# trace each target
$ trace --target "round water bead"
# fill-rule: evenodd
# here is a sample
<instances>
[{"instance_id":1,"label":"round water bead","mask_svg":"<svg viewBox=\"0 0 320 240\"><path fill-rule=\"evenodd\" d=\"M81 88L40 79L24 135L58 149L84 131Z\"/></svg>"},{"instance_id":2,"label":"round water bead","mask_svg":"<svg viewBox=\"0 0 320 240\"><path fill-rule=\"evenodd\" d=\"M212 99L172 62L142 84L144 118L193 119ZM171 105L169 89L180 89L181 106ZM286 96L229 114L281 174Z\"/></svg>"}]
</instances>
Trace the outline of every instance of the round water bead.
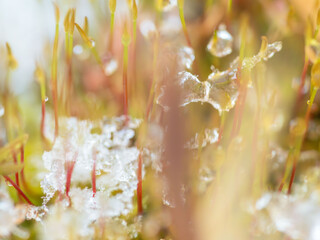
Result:
<instances>
[{"instance_id":1,"label":"round water bead","mask_svg":"<svg viewBox=\"0 0 320 240\"><path fill-rule=\"evenodd\" d=\"M111 76L118 68L118 63L117 61L113 56L109 55L107 56L103 59L104 72L106 76Z\"/></svg>"},{"instance_id":2,"label":"round water bead","mask_svg":"<svg viewBox=\"0 0 320 240\"><path fill-rule=\"evenodd\" d=\"M157 30L155 25L154 22L148 19L147 19L145 20L144 20L140 23L139 28L141 33L147 40L151 40L154 39L157 34Z\"/></svg>"},{"instance_id":3,"label":"round water bead","mask_svg":"<svg viewBox=\"0 0 320 240\"><path fill-rule=\"evenodd\" d=\"M223 57L230 54L232 51L233 38L231 34L226 30L226 26L223 24L219 25L219 26L218 30L214 32L214 34L209 42L207 46L207 50L213 55L217 57Z\"/></svg>"},{"instance_id":4,"label":"round water bead","mask_svg":"<svg viewBox=\"0 0 320 240\"><path fill-rule=\"evenodd\" d=\"M160 5L159 7L164 11L169 11L175 7L177 6L177 0L165 0L161 1L162 3L161 7Z\"/></svg>"},{"instance_id":5,"label":"round water bead","mask_svg":"<svg viewBox=\"0 0 320 240\"><path fill-rule=\"evenodd\" d=\"M5 110L2 104L0 104L0 117L1 117L5 114Z\"/></svg>"},{"instance_id":6,"label":"round water bead","mask_svg":"<svg viewBox=\"0 0 320 240\"><path fill-rule=\"evenodd\" d=\"M290 133L295 136L303 136L306 130L306 126L307 127L304 119L302 118L297 118L290 121Z\"/></svg>"},{"instance_id":7,"label":"round water bead","mask_svg":"<svg viewBox=\"0 0 320 240\"><path fill-rule=\"evenodd\" d=\"M191 69L193 63L195 59L195 57L194 50L191 48L186 46L181 48L180 49L178 54L181 65L186 69Z\"/></svg>"}]
</instances>

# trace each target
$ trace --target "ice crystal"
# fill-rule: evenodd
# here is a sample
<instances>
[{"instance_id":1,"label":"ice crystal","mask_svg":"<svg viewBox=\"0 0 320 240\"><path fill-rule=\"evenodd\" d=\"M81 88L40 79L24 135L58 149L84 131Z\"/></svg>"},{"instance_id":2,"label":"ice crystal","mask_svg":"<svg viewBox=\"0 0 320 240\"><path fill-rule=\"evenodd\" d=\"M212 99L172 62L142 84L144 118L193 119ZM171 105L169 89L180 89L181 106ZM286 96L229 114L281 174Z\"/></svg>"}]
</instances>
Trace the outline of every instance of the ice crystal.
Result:
<instances>
[{"instance_id":1,"label":"ice crystal","mask_svg":"<svg viewBox=\"0 0 320 240\"><path fill-rule=\"evenodd\" d=\"M185 147L192 149L196 149L200 147L198 146L204 147L210 144L212 144L218 141L219 133L218 134L218 129L214 128L216 129L205 129L203 138L199 133L196 133L195 137L188 141L185 145Z\"/></svg>"},{"instance_id":2,"label":"ice crystal","mask_svg":"<svg viewBox=\"0 0 320 240\"><path fill-rule=\"evenodd\" d=\"M267 209L274 224L277 230L286 234L291 238L295 239L299 239L314 240L319 239L320 235L319 229L320 227L320 218L319 197L316 193L308 199L301 199L296 197L292 197L282 194L270 194L268 193L256 202L256 208L260 210L263 209Z\"/></svg>"},{"instance_id":3,"label":"ice crystal","mask_svg":"<svg viewBox=\"0 0 320 240\"><path fill-rule=\"evenodd\" d=\"M104 70L105 75L108 76L112 75L118 68L118 64L117 60L113 57L111 56L109 56L105 58L103 62Z\"/></svg>"},{"instance_id":4,"label":"ice crystal","mask_svg":"<svg viewBox=\"0 0 320 240\"><path fill-rule=\"evenodd\" d=\"M4 115L5 111L5 110L2 104L0 104L0 117L2 117Z\"/></svg>"},{"instance_id":5,"label":"ice crystal","mask_svg":"<svg viewBox=\"0 0 320 240\"><path fill-rule=\"evenodd\" d=\"M47 213L48 210L46 206L45 205L41 206L37 207L39 206L28 205L26 208L26 219L29 220L33 219L37 221L41 221L43 216Z\"/></svg>"},{"instance_id":6,"label":"ice crystal","mask_svg":"<svg viewBox=\"0 0 320 240\"><path fill-rule=\"evenodd\" d=\"M16 229L18 224L19 224L24 220L25 216L25 209L22 205L20 206L15 206L13 202L8 193L4 184L1 184L0 187L0 237L1 239L10 235Z\"/></svg>"},{"instance_id":7,"label":"ice crystal","mask_svg":"<svg viewBox=\"0 0 320 240\"><path fill-rule=\"evenodd\" d=\"M74 167L71 178L71 186L86 186L91 184L91 174L95 160L95 170L97 186L97 194L95 198L97 203L100 195L108 203L105 212L109 217L128 214L132 208L132 199L137 183L136 171L139 152L132 142L135 134L134 129L138 127L141 121L132 119L126 128L124 125L125 117L106 119L98 123L84 120L80 121L75 118L61 118L60 122L63 129L62 133L56 140L52 150L43 154L44 166L48 171L40 185L45 193L44 202L45 205L56 193L63 194L66 192L67 169L68 163L73 163ZM75 189L71 187L69 195L72 202L77 201L78 198L88 195L87 201L89 201L89 196L92 196L92 191L82 190L82 194L75 194Z\"/></svg>"},{"instance_id":8,"label":"ice crystal","mask_svg":"<svg viewBox=\"0 0 320 240\"><path fill-rule=\"evenodd\" d=\"M221 24L216 32L215 32L207 46L207 50L213 55L217 57L223 57L230 54L232 51L233 38L230 33L226 30L226 26L223 24Z\"/></svg>"},{"instance_id":9,"label":"ice crystal","mask_svg":"<svg viewBox=\"0 0 320 240\"><path fill-rule=\"evenodd\" d=\"M153 40L157 33L156 27L153 21L146 19L148 20L144 20L139 24L141 34L148 40Z\"/></svg>"},{"instance_id":10,"label":"ice crystal","mask_svg":"<svg viewBox=\"0 0 320 240\"><path fill-rule=\"evenodd\" d=\"M255 65L262 61L265 61L272 57L275 53L281 50L282 46L282 42L275 42L271 44L266 44L266 47L257 54L252 57L243 59L242 64L240 64L239 58L236 58L230 65L229 69L220 72L213 67L212 72L206 81L200 81L198 77L187 71L178 72L178 83L182 90L181 97L181 106L184 106L193 102L197 102L208 103L218 110L220 114L224 111L228 111L234 107L239 94L238 90L239 86L237 82L237 75L239 72L239 68L244 71L250 72ZM166 87L165 85L160 88L161 90L156 102L161 105L166 112L169 106L165 106L163 99L166 91Z\"/></svg>"},{"instance_id":11,"label":"ice crystal","mask_svg":"<svg viewBox=\"0 0 320 240\"><path fill-rule=\"evenodd\" d=\"M183 68L187 69L191 69L193 63L195 59L195 57L193 49L189 47L181 47L178 54L180 61L180 62Z\"/></svg>"},{"instance_id":12,"label":"ice crystal","mask_svg":"<svg viewBox=\"0 0 320 240\"><path fill-rule=\"evenodd\" d=\"M163 11L170 11L172 9L177 6L177 0L164 0L163 2L162 0L162 5Z\"/></svg>"}]
</instances>

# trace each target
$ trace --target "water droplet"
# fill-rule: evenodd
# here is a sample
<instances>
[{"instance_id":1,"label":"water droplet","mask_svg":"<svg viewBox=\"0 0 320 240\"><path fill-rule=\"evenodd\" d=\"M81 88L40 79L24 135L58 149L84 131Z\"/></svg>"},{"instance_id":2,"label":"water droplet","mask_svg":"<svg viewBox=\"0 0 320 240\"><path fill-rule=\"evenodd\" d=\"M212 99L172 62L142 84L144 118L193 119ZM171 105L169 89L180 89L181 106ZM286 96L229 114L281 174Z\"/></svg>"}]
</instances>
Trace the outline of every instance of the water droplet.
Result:
<instances>
[{"instance_id":1,"label":"water droplet","mask_svg":"<svg viewBox=\"0 0 320 240\"><path fill-rule=\"evenodd\" d=\"M307 104L310 105L311 103L310 99L309 101L308 99Z\"/></svg>"},{"instance_id":2,"label":"water droplet","mask_svg":"<svg viewBox=\"0 0 320 240\"><path fill-rule=\"evenodd\" d=\"M107 56L104 60L103 63L104 61L104 72L106 76L110 76L111 75L118 69L118 63L116 59L111 56Z\"/></svg>"},{"instance_id":3,"label":"water droplet","mask_svg":"<svg viewBox=\"0 0 320 240\"><path fill-rule=\"evenodd\" d=\"M177 0L163 0L162 3L162 10L165 11L169 11L175 7L177 6Z\"/></svg>"},{"instance_id":4,"label":"water droplet","mask_svg":"<svg viewBox=\"0 0 320 240\"><path fill-rule=\"evenodd\" d=\"M3 106L3 105L0 104L0 117L1 117L5 114L5 110Z\"/></svg>"},{"instance_id":5,"label":"water droplet","mask_svg":"<svg viewBox=\"0 0 320 240\"><path fill-rule=\"evenodd\" d=\"M200 143L202 147L204 147L210 144L217 142L219 136L218 129L216 128L214 129L205 129L204 134L204 135L201 140L201 136L197 133L194 138L190 139L185 145L185 147L192 149L197 149L200 145Z\"/></svg>"},{"instance_id":6,"label":"water droplet","mask_svg":"<svg viewBox=\"0 0 320 240\"><path fill-rule=\"evenodd\" d=\"M282 42L278 41L279 42L275 42L271 44L268 44L268 45L263 57L263 61L264 59L265 61L274 56L275 53L280 51L282 48Z\"/></svg>"},{"instance_id":7,"label":"water droplet","mask_svg":"<svg viewBox=\"0 0 320 240\"><path fill-rule=\"evenodd\" d=\"M295 136L303 136L306 130L306 126L307 127L304 119L302 118L297 118L290 121L290 133L294 135Z\"/></svg>"},{"instance_id":8,"label":"water droplet","mask_svg":"<svg viewBox=\"0 0 320 240\"><path fill-rule=\"evenodd\" d=\"M179 55L180 61L182 65L185 69L189 69L190 70L195 59L195 57L193 49L189 47L182 47L179 51Z\"/></svg>"},{"instance_id":9,"label":"water droplet","mask_svg":"<svg viewBox=\"0 0 320 240\"><path fill-rule=\"evenodd\" d=\"M90 41L92 45L92 47L95 47L95 41L91 39L90 40Z\"/></svg>"},{"instance_id":10,"label":"water droplet","mask_svg":"<svg viewBox=\"0 0 320 240\"><path fill-rule=\"evenodd\" d=\"M139 26L141 34L148 40L151 40L156 36L157 32L156 27L153 21L149 20L143 20L140 24Z\"/></svg>"},{"instance_id":11,"label":"water droplet","mask_svg":"<svg viewBox=\"0 0 320 240\"><path fill-rule=\"evenodd\" d=\"M81 45L78 45L74 46L73 50L74 54L79 55L83 53L83 47Z\"/></svg>"},{"instance_id":12,"label":"water droplet","mask_svg":"<svg viewBox=\"0 0 320 240\"><path fill-rule=\"evenodd\" d=\"M45 102L48 102L49 100L50 99L46 96L45 98Z\"/></svg>"},{"instance_id":13,"label":"water droplet","mask_svg":"<svg viewBox=\"0 0 320 240\"><path fill-rule=\"evenodd\" d=\"M207 46L207 50L213 55L217 57L223 57L230 54L232 51L233 38L230 33L226 30L226 26L224 24L220 24L222 25L219 25L219 29L215 32L208 44Z\"/></svg>"}]
</instances>

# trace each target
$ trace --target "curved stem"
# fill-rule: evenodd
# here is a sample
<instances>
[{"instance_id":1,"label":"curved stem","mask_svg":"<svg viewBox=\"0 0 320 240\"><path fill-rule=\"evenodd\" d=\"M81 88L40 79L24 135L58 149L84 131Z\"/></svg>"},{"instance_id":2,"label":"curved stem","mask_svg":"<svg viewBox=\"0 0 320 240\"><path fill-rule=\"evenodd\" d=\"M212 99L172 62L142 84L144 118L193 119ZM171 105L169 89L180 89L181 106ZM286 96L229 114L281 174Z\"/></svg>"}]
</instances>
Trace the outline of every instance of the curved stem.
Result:
<instances>
[{"instance_id":1,"label":"curved stem","mask_svg":"<svg viewBox=\"0 0 320 240\"><path fill-rule=\"evenodd\" d=\"M142 196L142 161L143 163L142 157L141 150L139 155L138 162L138 166L137 177L138 181L137 188L137 197L138 211L138 215L142 215L143 213Z\"/></svg>"},{"instance_id":2,"label":"curved stem","mask_svg":"<svg viewBox=\"0 0 320 240\"><path fill-rule=\"evenodd\" d=\"M33 205L34 207L34 205L24 193L20 188L12 179L7 176L4 176L5 179L17 190L18 194L24 198L28 204Z\"/></svg>"}]
</instances>

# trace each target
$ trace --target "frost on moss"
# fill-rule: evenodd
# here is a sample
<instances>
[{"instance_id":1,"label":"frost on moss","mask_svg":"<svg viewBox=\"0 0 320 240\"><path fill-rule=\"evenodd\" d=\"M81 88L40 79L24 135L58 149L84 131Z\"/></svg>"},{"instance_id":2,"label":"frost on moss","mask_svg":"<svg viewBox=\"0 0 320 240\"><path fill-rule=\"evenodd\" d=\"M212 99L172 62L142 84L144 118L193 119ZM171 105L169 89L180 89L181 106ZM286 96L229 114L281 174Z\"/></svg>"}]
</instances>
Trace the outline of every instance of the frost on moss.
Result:
<instances>
[{"instance_id":1,"label":"frost on moss","mask_svg":"<svg viewBox=\"0 0 320 240\"><path fill-rule=\"evenodd\" d=\"M72 217L72 211L80 212L83 216L81 222L77 221L74 224L79 226L86 234L93 230L89 225L101 218L106 218L115 217L129 214L133 208L133 204L132 199L138 182L136 173L137 169L137 159L140 151L134 145L135 129L140 125L140 120L134 119L130 119L128 125L124 126L125 117L116 118L105 118L99 122L95 122L86 120L79 120L75 118L60 118L62 133L56 140L51 151L45 152L43 156L44 165L47 171L41 183L41 186L45 195L43 203L47 204L49 200L55 196L59 199L64 199L60 208L65 209L69 206L73 209L64 210L68 216L65 220ZM71 175L70 188L66 194L67 189L68 167L72 161L74 165ZM95 196L93 196L92 183L92 173L95 162L96 187L97 187ZM48 213L49 217L46 217L47 221L51 221L53 217L51 214L57 211L56 207L50 207ZM67 194L69 198L63 197ZM86 231L86 227L91 229Z\"/></svg>"}]
</instances>

